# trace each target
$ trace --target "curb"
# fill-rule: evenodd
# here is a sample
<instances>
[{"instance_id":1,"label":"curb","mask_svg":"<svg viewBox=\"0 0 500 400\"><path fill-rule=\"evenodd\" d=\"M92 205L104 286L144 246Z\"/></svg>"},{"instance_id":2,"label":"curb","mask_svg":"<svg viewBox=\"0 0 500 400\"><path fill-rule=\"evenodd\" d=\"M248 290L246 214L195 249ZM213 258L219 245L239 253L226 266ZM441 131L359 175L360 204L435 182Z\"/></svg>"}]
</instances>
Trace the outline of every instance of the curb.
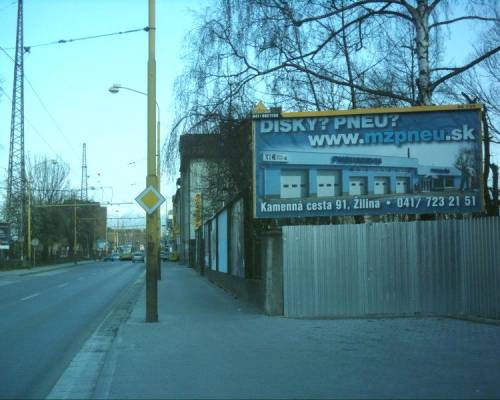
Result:
<instances>
[{"instance_id":1,"label":"curb","mask_svg":"<svg viewBox=\"0 0 500 400\"><path fill-rule=\"evenodd\" d=\"M94 332L84 344L81 349L75 356L52 389L46 398L49 399L76 399L93 398L101 372L105 364L108 354L117 335L119 329L122 324L127 321L137 302L145 284L145 271L127 287L111 310Z\"/></svg>"},{"instance_id":2,"label":"curb","mask_svg":"<svg viewBox=\"0 0 500 400\"><path fill-rule=\"evenodd\" d=\"M76 266L91 263L96 261L90 260L85 260L85 261L66 263L43 267L38 267L41 269L43 268L43 270L37 270L32 269L27 272L23 273L20 273L19 276L33 275L58 269L76 267ZM36 266L35 269L37 268Z\"/></svg>"},{"instance_id":3,"label":"curb","mask_svg":"<svg viewBox=\"0 0 500 400\"><path fill-rule=\"evenodd\" d=\"M84 260L76 263L72 262L43 266L31 268L27 268L13 269L8 270L0 271L0 277L5 276L24 276L29 275L38 274L62 268L68 268L89 263L98 262L94 260Z\"/></svg>"}]
</instances>

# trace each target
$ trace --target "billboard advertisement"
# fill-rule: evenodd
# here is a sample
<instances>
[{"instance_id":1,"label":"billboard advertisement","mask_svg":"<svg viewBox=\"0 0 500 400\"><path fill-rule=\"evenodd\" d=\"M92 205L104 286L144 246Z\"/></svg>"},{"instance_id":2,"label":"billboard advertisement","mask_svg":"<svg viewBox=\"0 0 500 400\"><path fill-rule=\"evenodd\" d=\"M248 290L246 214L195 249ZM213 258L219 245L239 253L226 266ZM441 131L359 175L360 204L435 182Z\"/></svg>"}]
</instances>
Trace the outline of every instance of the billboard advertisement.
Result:
<instances>
[{"instance_id":1,"label":"billboard advertisement","mask_svg":"<svg viewBox=\"0 0 500 400\"><path fill-rule=\"evenodd\" d=\"M481 211L483 207L482 191L481 105L435 106L304 113L254 113L253 124L254 168L254 217L260 218L437 213L467 213Z\"/></svg>"}]
</instances>

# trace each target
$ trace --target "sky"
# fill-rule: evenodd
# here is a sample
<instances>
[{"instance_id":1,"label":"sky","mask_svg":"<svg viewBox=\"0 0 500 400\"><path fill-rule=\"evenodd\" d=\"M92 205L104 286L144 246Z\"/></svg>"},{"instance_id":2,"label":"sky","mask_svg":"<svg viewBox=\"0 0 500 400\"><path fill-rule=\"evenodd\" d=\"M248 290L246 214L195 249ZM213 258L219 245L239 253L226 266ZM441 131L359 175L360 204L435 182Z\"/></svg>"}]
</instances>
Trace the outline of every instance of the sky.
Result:
<instances>
[{"instance_id":1,"label":"sky","mask_svg":"<svg viewBox=\"0 0 500 400\"><path fill-rule=\"evenodd\" d=\"M144 212L133 200L146 187L147 121L147 97L127 90L112 95L107 89L115 83L143 92L147 91L148 34L144 31L140 32L50 46L34 47L24 56L25 84L25 157L46 157L50 159L61 159L70 165L70 188L80 189L82 170L82 144L86 143L88 186L99 189L89 191L89 197L101 202L134 203L108 207L108 217L119 218L145 216ZM141 0L24 0L24 45L29 46L56 41L143 28L148 25L148 1ZM184 37L193 25L193 13L201 10L207 2L195 0L156 0L156 25L157 101L161 111L162 143L166 138L172 110L172 87L174 80L182 71L181 51ZM17 2L13 0L0 0L0 45L14 57L17 11ZM11 108L11 101L1 92L0 97L0 170L3 177L8 166ZM0 86L12 97L13 62L0 51ZM163 173L161 193L169 199L175 192L175 185ZM110 220L110 226L146 225L143 220ZM163 205L161 214L164 219L165 209Z\"/></svg>"},{"instance_id":2,"label":"sky","mask_svg":"<svg viewBox=\"0 0 500 400\"><path fill-rule=\"evenodd\" d=\"M122 219L130 217L144 217L144 212L133 200L146 186L146 96L126 91L112 95L107 89L115 83L145 92L147 88L147 63L148 39L146 31L70 43L32 48L25 56L25 157L44 157L63 160L70 165L70 188L80 189L81 180L82 144L86 142L86 154L88 182L90 198L100 202L133 203L108 207L109 226L145 226L144 219ZM43 43L143 28L148 25L148 0L24 0L24 46L33 46ZM162 142L167 138L168 128L173 117L172 87L175 79L182 71L183 63L181 58L183 41L187 33L193 26L194 14L210 4L212 0L157 0L157 24L156 47L157 75L157 101L161 110ZM17 9L17 0L0 0L0 46L14 56ZM8 164L11 110L11 101L0 92L0 173L4 177ZM459 64L470 52L462 50L474 43L470 28L465 24L458 33L448 36L449 58ZM8 95L12 96L13 62L0 51L0 85ZM167 183L165 171L162 175L162 194L169 199L175 192L174 179ZM170 176L178 177L178 171L167 171ZM161 213L164 222L166 209L163 205Z\"/></svg>"}]
</instances>

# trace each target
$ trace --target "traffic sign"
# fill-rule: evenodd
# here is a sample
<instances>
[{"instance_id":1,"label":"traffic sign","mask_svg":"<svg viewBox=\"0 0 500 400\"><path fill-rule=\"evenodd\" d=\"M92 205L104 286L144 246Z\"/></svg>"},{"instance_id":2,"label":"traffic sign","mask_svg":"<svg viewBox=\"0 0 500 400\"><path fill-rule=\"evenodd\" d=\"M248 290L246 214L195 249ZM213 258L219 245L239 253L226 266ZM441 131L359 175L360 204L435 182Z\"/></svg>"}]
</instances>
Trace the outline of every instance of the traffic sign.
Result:
<instances>
[{"instance_id":1,"label":"traffic sign","mask_svg":"<svg viewBox=\"0 0 500 400\"><path fill-rule=\"evenodd\" d=\"M39 246L40 242L38 238L34 238L31 240L31 244L34 248L35 247Z\"/></svg>"},{"instance_id":2,"label":"traffic sign","mask_svg":"<svg viewBox=\"0 0 500 400\"><path fill-rule=\"evenodd\" d=\"M165 202L165 199L159 191L155 189L151 184L134 199L148 214L151 214Z\"/></svg>"}]
</instances>

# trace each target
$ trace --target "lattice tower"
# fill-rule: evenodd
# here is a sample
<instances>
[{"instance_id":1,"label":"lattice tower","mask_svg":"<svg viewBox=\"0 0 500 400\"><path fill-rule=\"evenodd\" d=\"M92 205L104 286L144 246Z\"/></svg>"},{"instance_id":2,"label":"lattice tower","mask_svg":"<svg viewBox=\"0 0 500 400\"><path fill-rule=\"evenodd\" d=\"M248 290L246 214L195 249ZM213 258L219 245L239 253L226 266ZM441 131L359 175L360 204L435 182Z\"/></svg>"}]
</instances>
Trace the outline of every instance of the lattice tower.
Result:
<instances>
[{"instance_id":1,"label":"lattice tower","mask_svg":"<svg viewBox=\"0 0 500 400\"><path fill-rule=\"evenodd\" d=\"M83 143L82 156L82 166L81 187L81 196L80 196L82 201L87 201L88 199L88 186L87 177L88 179L87 171L86 150L86 143Z\"/></svg>"},{"instance_id":2,"label":"lattice tower","mask_svg":"<svg viewBox=\"0 0 500 400\"><path fill-rule=\"evenodd\" d=\"M17 236L20 240L24 239L26 217L26 183L25 164L24 141L24 57L23 34L23 4L22 0L18 0L18 10L15 59L12 104L9 157L7 191L6 212L7 221L11 223L11 228L12 236ZM22 245L21 247L21 259L23 254Z\"/></svg>"}]
</instances>

